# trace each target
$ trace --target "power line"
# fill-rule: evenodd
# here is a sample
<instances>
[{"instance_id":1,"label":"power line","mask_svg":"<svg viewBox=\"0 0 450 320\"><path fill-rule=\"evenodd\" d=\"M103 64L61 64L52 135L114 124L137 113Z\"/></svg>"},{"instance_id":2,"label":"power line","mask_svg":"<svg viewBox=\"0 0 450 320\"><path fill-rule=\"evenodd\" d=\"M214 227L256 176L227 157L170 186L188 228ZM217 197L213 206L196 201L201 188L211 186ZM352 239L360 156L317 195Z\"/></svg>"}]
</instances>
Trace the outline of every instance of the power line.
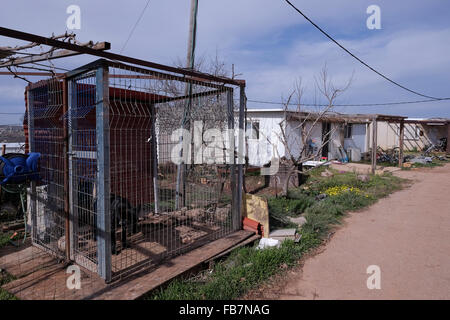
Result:
<instances>
[{"instance_id":1,"label":"power line","mask_svg":"<svg viewBox=\"0 0 450 320\"><path fill-rule=\"evenodd\" d=\"M285 0L290 6L300 14L317 29L328 38L337 45L343 50L359 62L386 80L399 87L407 91L416 95L435 100L447 100L450 98L438 98L426 95L410 89L389 78L369 65L354 54L347 49L332 37L320 27L309 18L305 14L292 4L289 0Z\"/></svg>"},{"instance_id":2,"label":"power line","mask_svg":"<svg viewBox=\"0 0 450 320\"><path fill-rule=\"evenodd\" d=\"M140 15L132 29L127 39L120 52L121 54L125 48L126 47L134 32L139 23L143 16L148 6L149 6L150 0L148 0Z\"/></svg>"},{"instance_id":3,"label":"power line","mask_svg":"<svg viewBox=\"0 0 450 320\"><path fill-rule=\"evenodd\" d=\"M418 100L414 101L392 102L382 103L378 103L356 104L333 104L334 107L360 107L381 106L401 105L414 104L425 103L430 102L434 102L445 101L450 100L450 98L443 98L441 99ZM284 103L280 102L267 101L259 100L255 100L247 99L248 102L265 104L280 105L285 105ZM313 107L326 107L329 105L323 104L315 104L301 103L302 106Z\"/></svg>"},{"instance_id":4,"label":"power line","mask_svg":"<svg viewBox=\"0 0 450 320\"><path fill-rule=\"evenodd\" d=\"M402 105L415 104L433 102L448 101L450 98L444 98L440 99L431 99L425 100L407 101L397 102L377 103L355 104L334 104L333 107L362 107L381 106ZM285 105L284 103L271 101L257 100L248 99L247 102L264 104L279 105ZM311 107L326 107L329 105L323 104L300 103L302 106ZM16 113L0 112L1 115L23 115L25 112L20 113ZM237 100L239 99L234 99Z\"/></svg>"}]
</instances>

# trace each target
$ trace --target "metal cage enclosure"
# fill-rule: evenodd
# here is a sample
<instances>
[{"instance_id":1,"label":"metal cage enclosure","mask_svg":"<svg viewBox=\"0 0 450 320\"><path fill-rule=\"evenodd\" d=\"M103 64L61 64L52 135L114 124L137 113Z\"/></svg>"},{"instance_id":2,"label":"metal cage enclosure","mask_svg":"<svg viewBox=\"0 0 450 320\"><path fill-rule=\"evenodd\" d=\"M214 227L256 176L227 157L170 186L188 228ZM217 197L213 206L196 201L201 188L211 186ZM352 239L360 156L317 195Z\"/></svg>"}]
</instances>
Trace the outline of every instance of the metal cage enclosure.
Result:
<instances>
[{"instance_id":1,"label":"metal cage enclosure","mask_svg":"<svg viewBox=\"0 0 450 320\"><path fill-rule=\"evenodd\" d=\"M93 272L97 273L108 282L122 278L240 229L241 225L242 163L236 155L237 140L243 140L243 134L235 135L234 99L239 101L239 125L243 129L244 105L244 85L238 86L224 82L213 76L193 77L186 74L132 66L101 59L67 73L63 79L54 78L29 85L27 91L26 134L28 138L28 151L41 153L40 168L40 181L32 184L30 191L29 220L32 227L33 244L60 258L71 260Z\"/></svg>"}]
</instances>

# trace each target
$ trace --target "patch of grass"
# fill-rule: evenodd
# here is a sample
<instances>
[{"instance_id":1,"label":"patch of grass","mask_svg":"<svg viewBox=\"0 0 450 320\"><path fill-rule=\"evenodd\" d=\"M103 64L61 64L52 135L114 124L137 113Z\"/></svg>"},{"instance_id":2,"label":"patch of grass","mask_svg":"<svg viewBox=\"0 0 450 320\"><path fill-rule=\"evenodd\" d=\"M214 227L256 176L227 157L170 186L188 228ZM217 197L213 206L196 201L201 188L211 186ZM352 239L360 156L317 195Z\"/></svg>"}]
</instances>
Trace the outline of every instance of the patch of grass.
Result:
<instances>
[{"instance_id":1,"label":"patch of grass","mask_svg":"<svg viewBox=\"0 0 450 320\"><path fill-rule=\"evenodd\" d=\"M19 299L7 291L2 288L1 287L2 286L16 279L11 275L5 272L0 273L0 301L1 300L17 300Z\"/></svg>"},{"instance_id":2,"label":"patch of grass","mask_svg":"<svg viewBox=\"0 0 450 320\"><path fill-rule=\"evenodd\" d=\"M260 176L260 170L252 170L250 171L246 171L245 176L247 177L256 176Z\"/></svg>"},{"instance_id":3,"label":"patch of grass","mask_svg":"<svg viewBox=\"0 0 450 320\"><path fill-rule=\"evenodd\" d=\"M330 196L308 208L305 212L305 217L307 222L301 229L311 232L316 232L321 237L325 236L329 229L335 225L339 224L346 212L350 211L359 210L372 204L379 199L388 195L397 190L401 189L405 180L389 174L371 176L368 182L363 182L357 179L357 175L350 173L339 176L335 176L327 182L320 182L317 190L323 191L326 188L331 186L348 185L356 187L363 192L346 192L340 193L335 196Z\"/></svg>"},{"instance_id":4,"label":"patch of grass","mask_svg":"<svg viewBox=\"0 0 450 320\"><path fill-rule=\"evenodd\" d=\"M407 180L395 176L389 173L384 174L372 176L370 180L365 184L364 189L369 195L373 202L379 199L387 196L395 191L402 189Z\"/></svg>"},{"instance_id":5,"label":"patch of grass","mask_svg":"<svg viewBox=\"0 0 450 320\"><path fill-rule=\"evenodd\" d=\"M8 244L11 236L13 234L11 233L0 233L0 248Z\"/></svg>"},{"instance_id":6,"label":"patch of grass","mask_svg":"<svg viewBox=\"0 0 450 320\"><path fill-rule=\"evenodd\" d=\"M285 197L277 198L272 198L268 199L268 203L269 209L270 214L294 216L300 215L302 213L309 207L315 203L314 198L304 195L303 199L295 198L283 198Z\"/></svg>"},{"instance_id":7,"label":"patch of grass","mask_svg":"<svg viewBox=\"0 0 450 320\"><path fill-rule=\"evenodd\" d=\"M0 300L19 300L18 298L11 294L7 291L1 288L0 289Z\"/></svg>"},{"instance_id":8,"label":"patch of grass","mask_svg":"<svg viewBox=\"0 0 450 320\"><path fill-rule=\"evenodd\" d=\"M302 226L302 230L312 234L316 234L318 238L324 237L331 227L340 223L342 217L344 213L343 208L339 206L330 207L328 201L323 201L308 209L305 216L307 223Z\"/></svg>"},{"instance_id":9,"label":"patch of grass","mask_svg":"<svg viewBox=\"0 0 450 320\"><path fill-rule=\"evenodd\" d=\"M171 282L165 289L159 290L146 297L146 299L163 300L228 300L235 299L239 297L250 289L271 277L282 268L287 268L295 264L306 247L310 247L314 245L315 238L313 236L299 246L292 241L285 241L279 249L274 248L270 248L262 250L256 250L252 247L245 247L237 249L225 260L216 264L212 273L208 274L200 281L185 279L186 280L177 279Z\"/></svg>"},{"instance_id":10,"label":"patch of grass","mask_svg":"<svg viewBox=\"0 0 450 320\"><path fill-rule=\"evenodd\" d=\"M433 162L424 164L420 163L414 163L410 166L412 167L402 167L402 170L409 170L412 168L429 168L440 167L449 162L447 161L445 161L433 160Z\"/></svg>"},{"instance_id":11,"label":"patch of grass","mask_svg":"<svg viewBox=\"0 0 450 320\"><path fill-rule=\"evenodd\" d=\"M2 286L11 281L15 280L15 278L11 275L3 271L4 272L0 272L0 295L0 300L18 300L15 296L11 294L7 291L2 288L1 287ZM9 242L10 237L12 233L1 233L0 231L0 248L8 244Z\"/></svg>"},{"instance_id":12,"label":"patch of grass","mask_svg":"<svg viewBox=\"0 0 450 320\"><path fill-rule=\"evenodd\" d=\"M333 171L334 175L332 177L310 176L305 184L299 188L306 194L312 196L316 196L322 193L326 190L333 187L345 185L352 187L362 188L365 183L357 179L357 175L353 173L338 173L335 171Z\"/></svg>"},{"instance_id":13,"label":"patch of grass","mask_svg":"<svg viewBox=\"0 0 450 320\"><path fill-rule=\"evenodd\" d=\"M315 202L314 198L302 193L297 190L293 190L288 193L288 198L281 197L281 198L268 198L269 216L269 223L271 230L279 228L295 228L298 226L291 222L287 217L297 216L303 213L308 207L312 206Z\"/></svg>"}]
</instances>

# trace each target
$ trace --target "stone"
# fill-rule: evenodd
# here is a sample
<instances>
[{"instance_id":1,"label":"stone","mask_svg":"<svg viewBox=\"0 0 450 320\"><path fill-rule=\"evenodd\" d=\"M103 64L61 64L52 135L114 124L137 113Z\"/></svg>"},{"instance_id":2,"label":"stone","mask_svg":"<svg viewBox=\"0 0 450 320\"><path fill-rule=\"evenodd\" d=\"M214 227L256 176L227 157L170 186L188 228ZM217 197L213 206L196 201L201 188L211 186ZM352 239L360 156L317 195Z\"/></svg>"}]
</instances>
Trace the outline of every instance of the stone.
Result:
<instances>
[{"instance_id":1,"label":"stone","mask_svg":"<svg viewBox=\"0 0 450 320\"><path fill-rule=\"evenodd\" d=\"M330 171L327 169L321 173L321 176L324 177L332 177L334 174Z\"/></svg>"},{"instance_id":2,"label":"stone","mask_svg":"<svg viewBox=\"0 0 450 320\"><path fill-rule=\"evenodd\" d=\"M292 229L282 229L276 230L272 232L269 234L269 238L272 239L283 241L287 239L295 240L297 232L295 228L290 228Z\"/></svg>"},{"instance_id":3,"label":"stone","mask_svg":"<svg viewBox=\"0 0 450 320\"><path fill-rule=\"evenodd\" d=\"M301 216L297 217L289 217L289 219L291 222L296 224L301 227L303 225L307 223L307 221L305 217Z\"/></svg>"},{"instance_id":4,"label":"stone","mask_svg":"<svg viewBox=\"0 0 450 320\"><path fill-rule=\"evenodd\" d=\"M327 198L327 194L323 193L324 194L320 194L315 197L316 200L319 201L323 200L323 199Z\"/></svg>"},{"instance_id":5,"label":"stone","mask_svg":"<svg viewBox=\"0 0 450 320\"><path fill-rule=\"evenodd\" d=\"M367 175L359 175L358 174L357 179L363 182L368 182L370 179L371 178Z\"/></svg>"},{"instance_id":6,"label":"stone","mask_svg":"<svg viewBox=\"0 0 450 320\"><path fill-rule=\"evenodd\" d=\"M412 167L412 163L410 162L405 162L404 164L403 162L403 167L406 168L411 168Z\"/></svg>"}]
</instances>

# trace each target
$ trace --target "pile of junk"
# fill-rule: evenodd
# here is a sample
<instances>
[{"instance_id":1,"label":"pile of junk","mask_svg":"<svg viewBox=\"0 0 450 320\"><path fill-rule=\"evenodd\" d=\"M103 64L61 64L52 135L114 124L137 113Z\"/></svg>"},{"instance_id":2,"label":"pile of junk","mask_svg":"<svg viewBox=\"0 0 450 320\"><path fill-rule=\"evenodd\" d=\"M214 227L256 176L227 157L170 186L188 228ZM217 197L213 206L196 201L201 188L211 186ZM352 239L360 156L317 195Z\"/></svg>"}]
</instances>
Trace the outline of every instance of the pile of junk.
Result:
<instances>
[{"instance_id":1,"label":"pile of junk","mask_svg":"<svg viewBox=\"0 0 450 320\"><path fill-rule=\"evenodd\" d=\"M20 220L22 219L10 221L10 219L4 219L3 215L10 214L8 212L5 214L5 210L1 210L2 217L0 219L2 222L2 232L12 232L9 242L14 245L18 245L20 236L18 235L23 234L23 242L25 242L28 231L27 228L26 206L27 188L29 188L31 181L36 181L40 180L38 168L38 162L41 155L38 153L23 154L19 153L7 153L0 157L0 190L8 194L18 194L20 199L21 211L23 214L23 221Z\"/></svg>"}]
</instances>

